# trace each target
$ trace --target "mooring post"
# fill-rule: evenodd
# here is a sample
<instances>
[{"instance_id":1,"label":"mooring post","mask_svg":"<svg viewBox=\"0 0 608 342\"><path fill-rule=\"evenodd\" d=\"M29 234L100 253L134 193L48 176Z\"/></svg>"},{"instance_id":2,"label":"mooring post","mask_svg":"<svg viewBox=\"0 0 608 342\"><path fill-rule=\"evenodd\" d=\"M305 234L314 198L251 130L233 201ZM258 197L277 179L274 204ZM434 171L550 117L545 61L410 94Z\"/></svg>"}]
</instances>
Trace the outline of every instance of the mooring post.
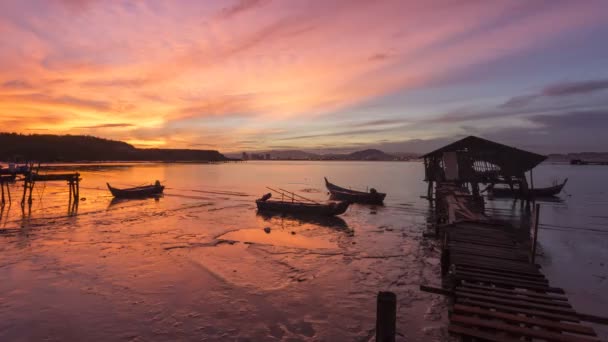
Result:
<instances>
[{"instance_id":1,"label":"mooring post","mask_svg":"<svg viewBox=\"0 0 608 342\"><path fill-rule=\"evenodd\" d=\"M534 224L533 239L531 255L531 263L533 264L535 263L535 259L537 246L538 228L539 224L539 220L540 204L536 202L534 210Z\"/></svg>"},{"instance_id":2,"label":"mooring post","mask_svg":"<svg viewBox=\"0 0 608 342\"><path fill-rule=\"evenodd\" d=\"M77 204L80 199L79 192L79 179L80 181L79 176L81 175L77 174L76 175L76 197L75 199Z\"/></svg>"},{"instance_id":3,"label":"mooring post","mask_svg":"<svg viewBox=\"0 0 608 342\"><path fill-rule=\"evenodd\" d=\"M396 333L396 295L392 292L386 292L382 291L378 293L377 300L377 310L376 333L376 342L394 342Z\"/></svg>"}]
</instances>

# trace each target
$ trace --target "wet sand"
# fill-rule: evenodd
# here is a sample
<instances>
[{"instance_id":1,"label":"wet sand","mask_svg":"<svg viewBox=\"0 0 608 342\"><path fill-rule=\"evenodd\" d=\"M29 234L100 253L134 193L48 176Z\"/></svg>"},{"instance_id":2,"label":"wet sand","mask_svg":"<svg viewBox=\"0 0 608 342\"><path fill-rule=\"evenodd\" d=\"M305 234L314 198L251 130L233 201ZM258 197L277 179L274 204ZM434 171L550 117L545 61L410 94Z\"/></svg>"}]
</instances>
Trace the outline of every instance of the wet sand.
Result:
<instances>
[{"instance_id":1,"label":"wet sand","mask_svg":"<svg viewBox=\"0 0 608 342\"><path fill-rule=\"evenodd\" d=\"M31 213L22 214L18 204L4 211L0 227L2 236L0 270L0 317L0 339L14 341L51 340L127 341L182 340L257 340L297 341L304 340L367 341L373 339L375 320L375 296L380 289L394 291L398 297L398 340L419 341L445 339L443 299L417 290L420 283L436 283L439 278L438 249L430 242L422 239L421 233L426 224L427 204L406 188L395 190L385 207L353 206L338 219L305 221L286 217L257 215L253 200L265 191L264 185L278 185L318 199L327 197L315 172L375 186L373 172L366 172L368 180L352 173L353 165L285 165L272 168L262 165L139 165L134 167L91 169L84 171L78 215L67 216L67 187L52 184L34 190L35 199ZM159 180L169 179L165 197L158 200L112 201L104 187L105 181L138 185L142 179ZM413 173L419 183L418 163L387 163L387 173ZM359 165L363 171L369 163Z\"/></svg>"}]
</instances>

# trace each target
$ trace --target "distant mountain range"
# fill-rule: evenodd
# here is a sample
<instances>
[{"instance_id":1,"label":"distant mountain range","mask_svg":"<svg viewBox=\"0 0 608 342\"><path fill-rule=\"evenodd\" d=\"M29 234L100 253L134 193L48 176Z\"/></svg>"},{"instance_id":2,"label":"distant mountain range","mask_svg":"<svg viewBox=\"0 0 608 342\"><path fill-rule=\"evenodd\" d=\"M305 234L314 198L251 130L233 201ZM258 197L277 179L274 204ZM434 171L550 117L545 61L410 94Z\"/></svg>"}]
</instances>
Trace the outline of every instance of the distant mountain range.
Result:
<instances>
[{"instance_id":1,"label":"distant mountain range","mask_svg":"<svg viewBox=\"0 0 608 342\"><path fill-rule=\"evenodd\" d=\"M239 158L247 160L347 160L378 161L384 161L407 160L415 158L419 155L409 153L389 154L377 149L367 149L365 150L342 154L335 153L321 154L312 153L299 150L275 150L263 152L254 152L239 154L240 155L233 154L229 156L235 158Z\"/></svg>"},{"instance_id":2,"label":"distant mountain range","mask_svg":"<svg viewBox=\"0 0 608 342\"><path fill-rule=\"evenodd\" d=\"M68 135L26 135L11 133L0 133L0 161L13 161L64 162L99 161L149 161L210 162L225 161L230 160L217 151L211 150L167 149L141 149L124 142L105 139L90 136Z\"/></svg>"}]
</instances>

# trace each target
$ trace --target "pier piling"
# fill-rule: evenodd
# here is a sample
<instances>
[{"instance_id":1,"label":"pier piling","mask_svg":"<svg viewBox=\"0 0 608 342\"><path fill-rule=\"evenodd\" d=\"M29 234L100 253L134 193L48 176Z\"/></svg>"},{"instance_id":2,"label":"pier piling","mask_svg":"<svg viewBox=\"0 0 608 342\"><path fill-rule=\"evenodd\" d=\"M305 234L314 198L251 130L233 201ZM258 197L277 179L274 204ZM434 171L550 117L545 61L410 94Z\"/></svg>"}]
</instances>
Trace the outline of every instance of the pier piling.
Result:
<instances>
[{"instance_id":1,"label":"pier piling","mask_svg":"<svg viewBox=\"0 0 608 342\"><path fill-rule=\"evenodd\" d=\"M376 342L394 342L396 335L396 295L392 292L379 292L377 298L377 310L376 333Z\"/></svg>"}]
</instances>

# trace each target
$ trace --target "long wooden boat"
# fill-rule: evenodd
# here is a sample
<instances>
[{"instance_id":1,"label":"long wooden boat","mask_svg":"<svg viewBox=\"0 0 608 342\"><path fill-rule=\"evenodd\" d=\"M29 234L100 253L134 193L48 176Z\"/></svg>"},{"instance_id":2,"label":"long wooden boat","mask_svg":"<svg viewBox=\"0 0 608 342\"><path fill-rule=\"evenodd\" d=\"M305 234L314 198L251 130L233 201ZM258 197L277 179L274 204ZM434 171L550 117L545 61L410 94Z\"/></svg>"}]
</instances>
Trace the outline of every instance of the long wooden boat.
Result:
<instances>
[{"instance_id":1,"label":"long wooden boat","mask_svg":"<svg viewBox=\"0 0 608 342\"><path fill-rule=\"evenodd\" d=\"M346 211L350 204L350 202L344 201L339 202L317 203L312 203L293 201L270 200L270 193L255 201L259 212L270 212L293 215L329 216L334 216L342 214Z\"/></svg>"},{"instance_id":2,"label":"long wooden boat","mask_svg":"<svg viewBox=\"0 0 608 342\"><path fill-rule=\"evenodd\" d=\"M378 204L382 204L387 194L378 192L373 188L368 192L357 191L344 188L336 185L329 182L325 176L325 181L326 187L330 193L332 199L338 200L349 201L355 203Z\"/></svg>"},{"instance_id":3,"label":"long wooden boat","mask_svg":"<svg viewBox=\"0 0 608 342\"><path fill-rule=\"evenodd\" d=\"M531 198L552 197L558 195L562 190L569 178L566 178L561 184L557 184L550 187L530 189L525 193L521 193L519 189L501 188L494 188L490 190L491 194L496 197L518 197Z\"/></svg>"},{"instance_id":4,"label":"long wooden boat","mask_svg":"<svg viewBox=\"0 0 608 342\"><path fill-rule=\"evenodd\" d=\"M135 198L150 197L157 196L163 193L164 187L158 183L154 185L143 186L131 188L121 189L116 188L112 187L108 182L107 185L108 188L114 197L119 198Z\"/></svg>"}]
</instances>

